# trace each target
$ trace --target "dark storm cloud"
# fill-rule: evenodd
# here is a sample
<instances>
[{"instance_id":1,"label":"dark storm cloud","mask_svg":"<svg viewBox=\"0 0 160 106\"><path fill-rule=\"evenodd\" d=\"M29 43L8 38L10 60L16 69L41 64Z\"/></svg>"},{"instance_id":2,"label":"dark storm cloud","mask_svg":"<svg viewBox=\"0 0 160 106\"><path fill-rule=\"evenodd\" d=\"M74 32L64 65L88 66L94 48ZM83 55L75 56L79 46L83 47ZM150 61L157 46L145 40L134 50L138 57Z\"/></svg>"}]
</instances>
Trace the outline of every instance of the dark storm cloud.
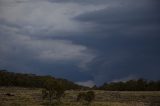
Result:
<instances>
[{"instance_id":1,"label":"dark storm cloud","mask_svg":"<svg viewBox=\"0 0 160 106\"><path fill-rule=\"evenodd\" d=\"M0 11L1 15L0 16L0 67L18 72L25 72L49 75L48 74L58 77L66 78L75 82L93 85L95 83L99 85L106 81L124 80L132 78L137 78L141 77L149 79L159 79L160 73L160 14L159 16L160 8L160 2L155 0L47 0L49 1L41 0L32 1L30 0L15 0L16 2L9 0L1 0Z\"/></svg>"},{"instance_id":2,"label":"dark storm cloud","mask_svg":"<svg viewBox=\"0 0 160 106\"><path fill-rule=\"evenodd\" d=\"M116 7L114 8L108 8L101 10L96 11L87 13L85 14L79 15L76 19L83 22L84 21L89 22L93 22L99 24L117 24L131 24L129 25L136 24L151 24L149 23L155 24L159 24L159 22L158 20L160 16L158 13L160 12L159 8L153 7L146 7L148 8L140 7L135 8L133 7Z\"/></svg>"},{"instance_id":3,"label":"dark storm cloud","mask_svg":"<svg viewBox=\"0 0 160 106\"><path fill-rule=\"evenodd\" d=\"M160 45L159 40L160 42L160 37L156 36L148 37L144 36L128 38L128 37L121 36L119 37L117 36L116 38L112 37L105 39L105 43L102 43L108 46L101 45L101 51L103 51L103 52L100 57L97 58L97 61L95 58L95 62L92 66L95 68L93 68L95 76L99 75L103 79L100 79L100 82L104 80L111 81L114 79L122 79L126 77L134 77L136 78L141 77L149 79L159 79L159 72L160 66L159 68L160 58L159 54L160 52ZM94 66L100 66L97 68ZM103 39L101 42L104 41Z\"/></svg>"},{"instance_id":4,"label":"dark storm cloud","mask_svg":"<svg viewBox=\"0 0 160 106\"><path fill-rule=\"evenodd\" d=\"M100 4L107 3L111 3L111 0L47 0L51 2L65 3L85 3L89 4L87 3L92 4L98 4L96 3Z\"/></svg>"},{"instance_id":5,"label":"dark storm cloud","mask_svg":"<svg viewBox=\"0 0 160 106\"><path fill-rule=\"evenodd\" d=\"M140 77L148 79L159 79L160 74L159 69L160 71L159 63L160 65L160 42L159 44L160 39L159 35L153 35L153 34L149 36L144 35L128 36L124 36L119 34L119 35L108 36L104 37L99 37L95 36L83 38L72 38L75 42L79 42L81 44L86 45L90 48L95 49L100 52L97 52L99 56L95 59L94 59L90 65L91 69L89 74L93 75L97 84L101 84L106 81L121 80L136 78L140 78Z\"/></svg>"},{"instance_id":6,"label":"dark storm cloud","mask_svg":"<svg viewBox=\"0 0 160 106\"><path fill-rule=\"evenodd\" d=\"M129 3L119 7L112 7L100 10L79 15L75 19L84 23L90 23L95 24L93 31L89 32L93 37L93 41L88 41L88 45L101 51L100 56L95 60L91 66L93 69L91 73L95 76L95 80L99 83L105 81L109 81L118 80L126 78L136 78L141 77L149 79L159 79L160 74L159 70L160 70L160 43L160 14L159 16L160 8L157 6L160 2L156 1L150 1L146 2L132 2L132 4Z\"/></svg>"},{"instance_id":7,"label":"dark storm cloud","mask_svg":"<svg viewBox=\"0 0 160 106\"><path fill-rule=\"evenodd\" d=\"M116 3L121 4L126 4L138 2L139 3L143 3L144 4L146 2L154 3L155 2L160 2L157 0L133 0L135 1L131 0L47 0L49 1L55 3L53 2L62 3L84 3L95 4L93 3L98 4L106 4L104 3L113 4L118 4Z\"/></svg>"},{"instance_id":8,"label":"dark storm cloud","mask_svg":"<svg viewBox=\"0 0 160 106\"><path fill-rule=\"evenodd\" d=\"M160 20L159 22L160 16L159 11L160 13L160 8L152 4L160 4L160 2L153 1L155 3L150 3L151 1L141 2L135 2L131 1L133 2L128 2L128 4L126 4L119 6L115 6L92 12L90 12L77 16L75 19L85 23L85 22L90 23L95 23L95 33L96 31L101 33L101 34L105 33L106 34L109 32L122 32L122 31L134 33L134 31L142 30L144 29L146 31L151 30L159 30ZM133 31L131 31L132 29ZM144 32L143 30L142 32ZM147 29L148 27L148 30Z\"/></svg>"}]
</instances>

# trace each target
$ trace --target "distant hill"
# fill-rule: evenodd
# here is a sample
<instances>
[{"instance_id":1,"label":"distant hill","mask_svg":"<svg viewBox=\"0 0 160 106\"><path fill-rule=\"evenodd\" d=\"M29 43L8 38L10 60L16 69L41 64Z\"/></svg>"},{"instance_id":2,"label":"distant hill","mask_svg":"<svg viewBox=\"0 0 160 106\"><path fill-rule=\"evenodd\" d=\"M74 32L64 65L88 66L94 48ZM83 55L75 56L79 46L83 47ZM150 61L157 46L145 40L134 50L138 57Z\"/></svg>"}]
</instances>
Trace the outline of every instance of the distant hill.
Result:
<instances>
[{"instance_id":1,"label":"distant hill","mask_svg":"<svg viewBox=\"0 0 160 106\"><path fill-rule=\"evenodd\" d=\"M18 73L10 72L6 70L0 70L0 86L11 86L26 87L30 87L43 88L47 82L48 80L52 82L56 82L61 85L62 85L65 90L76 89L86 89L86 87L81 86L74 83L65 79L57 78L52 77L54 76L40 76L33 74L26 74Z\"/></svg>"}]
</instances>

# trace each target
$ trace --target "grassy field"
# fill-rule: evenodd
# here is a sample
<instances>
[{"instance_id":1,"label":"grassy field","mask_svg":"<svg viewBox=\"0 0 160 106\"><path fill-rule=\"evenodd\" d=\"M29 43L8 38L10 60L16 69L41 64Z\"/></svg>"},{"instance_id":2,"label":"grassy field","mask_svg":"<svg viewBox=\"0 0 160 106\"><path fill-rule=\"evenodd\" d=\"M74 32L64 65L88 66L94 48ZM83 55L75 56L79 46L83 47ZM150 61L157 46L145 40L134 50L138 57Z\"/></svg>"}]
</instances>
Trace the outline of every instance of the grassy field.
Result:
<instances>
[{"instance_id":1,"label":"grassy field","mask_svg":"<svg viewBox=\"0 0 160 106\"><path fill-rule=\"evenodd\" d=\"M142 91L137 92L133 92L127 91L123 92L117 91L104 91L96 90L95 92L96 96L94 101L89 105L92 106L160 106L160 91L150 91L140 92ZM41 90L42 89L32 88L27 88L9 87L0 87L0 106L46 106L48 105L48 101L42 99ZM76 101L77 96L79 92L83 92L81 91L66 91L65 94L64 98L62 98L62 103L58 106L85 106L85 103L77 102ZM59 105L54 105L57 106Z\"/></svg>"}]
</instances>

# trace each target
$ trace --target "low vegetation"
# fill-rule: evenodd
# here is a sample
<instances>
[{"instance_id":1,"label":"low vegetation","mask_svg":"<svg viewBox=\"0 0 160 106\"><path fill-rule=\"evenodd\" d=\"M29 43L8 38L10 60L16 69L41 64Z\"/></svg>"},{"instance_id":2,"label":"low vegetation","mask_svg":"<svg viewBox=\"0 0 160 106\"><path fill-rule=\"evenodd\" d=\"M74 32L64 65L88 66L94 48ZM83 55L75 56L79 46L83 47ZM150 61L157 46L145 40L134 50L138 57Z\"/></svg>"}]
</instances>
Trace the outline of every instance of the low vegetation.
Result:
<instances>
[{"instance_id":1,"label":"low vegetation","mask_svg":"<svg viewBox=\"0 0 160 106\"><path fill-rule=\"evenodd\" d=\"M31 88L13 87L0 87L0 106L86 106L88 105L87 102L77 101L77 98L80 93L85 93L88 91L83 91L69 90L65 91L63 96L61 98L60 103L56 102L56 99L53 99L51 105L49 102L49 98L43 99L42 96L42 90L44 89L38 88ZM160 91L117 91L108 91L98 90L94 90L95 97L94 98L90 103L89 105L92 106L160 106Z\"/></svg>"},{"instance_id":2,"label":"low vegetation","mask_svg":"<svg viewBox=\"0 0 160 106\"><path fill-rule=\"evenodd\" d=\"M93 91L89 91L87 92L80 92L77 97L77 102L86 102L87 105L90 105L91 103L95 98L95 93Z\"/></svg>"},{"instance_id":3,"label":"low vegetation","mask_svg":"<svg viewBox=\"0 0 160 106\"><path fill-rule=\"evenodd\" d=\"M49 76L39 76L31 74L24 74L14 73L3 70L1 70L0 73L0 106L160 106L160 81L147 81L143 79L134 80L130 80L125 82L114 82L108 84L106 83L103 85L99 87L94 86L92 89L74 84L73 82L63 79L59 79Z\"/></svg>"}]
</instances>

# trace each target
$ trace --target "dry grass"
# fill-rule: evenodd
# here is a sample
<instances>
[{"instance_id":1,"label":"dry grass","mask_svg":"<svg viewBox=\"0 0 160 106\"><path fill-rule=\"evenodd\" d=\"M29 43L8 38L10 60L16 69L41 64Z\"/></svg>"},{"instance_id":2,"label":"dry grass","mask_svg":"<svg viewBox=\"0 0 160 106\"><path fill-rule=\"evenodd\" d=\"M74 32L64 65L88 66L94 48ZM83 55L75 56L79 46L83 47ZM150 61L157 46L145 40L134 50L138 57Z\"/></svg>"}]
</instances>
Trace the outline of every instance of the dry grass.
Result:
<instances>
[{"instance_id":1,"label":"dry grass","mask_svg":"<svg viewBox=\"0 0 160 106\"><path fill-rule=\"evenodd\" d=\"M42 101L41 96L41 91L40 89L36 89L22 88L13 87L11 88L5 87L1 87L0 90L0 106L41 106ZM13 95L15 96L9 96L5 95L8 93Z\"/></svg>"},{"instance_id":2,"label":"dry grass","mask_svg":"<svg viewBox=\"0 0 160 106\"><path fill-rule=\"evenodd\" d=\"M95 90L96 96L96 97L93 103L90 104L90 106L160 106L160 93L159 91L155 91L151 92L150 91L140 92L133 92L127 91L123 92L113 91L111 92L107 91L103 91L97 90L96 92ZM31 88L26 88L8 87L0 87L0 106L47 106L47 101L41 99L41 89ZM62 103L58 106L86 106L86 104L84 103L76 102L76 98L78 94L81 91L67 91L65 92L65 96L62 100ZM8 96L5 94L9 93L13 95L14 96ZM57 106L59 105L54 105Z\"/></svg>"}]
</instances>

